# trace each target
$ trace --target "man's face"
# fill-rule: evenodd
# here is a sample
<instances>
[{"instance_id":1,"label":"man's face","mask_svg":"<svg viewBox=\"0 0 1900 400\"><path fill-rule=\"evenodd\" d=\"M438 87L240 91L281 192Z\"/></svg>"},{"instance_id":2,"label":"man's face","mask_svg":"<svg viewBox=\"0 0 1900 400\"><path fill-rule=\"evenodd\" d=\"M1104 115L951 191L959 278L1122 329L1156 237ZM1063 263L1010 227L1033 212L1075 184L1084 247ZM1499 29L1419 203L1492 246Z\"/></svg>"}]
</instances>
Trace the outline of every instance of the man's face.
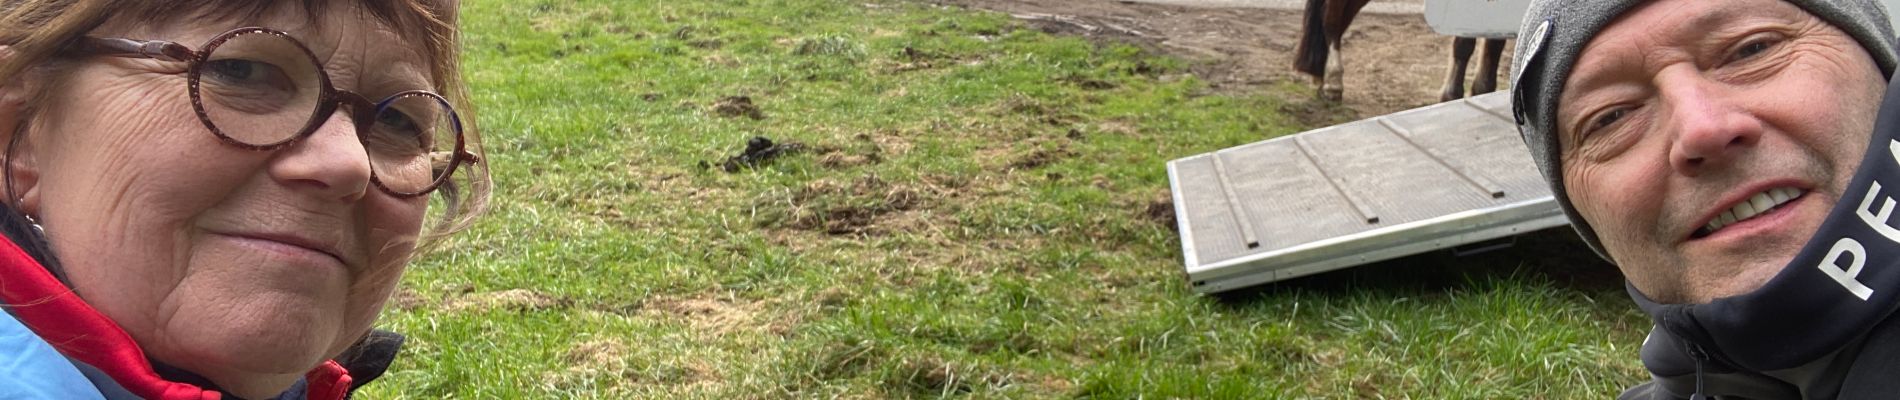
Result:
<instances>
[{"instance_id":1,"label":"man's face","mask_svg":"<svg viewBox=\"0 0 1900 400\"><path fill-rule=\"evenodd\" d=\"M1644 4L1622 16L1587 44L1560 99L1557 124L1567 195L1632 283L1650 298L1667 303L1701 303L1754 290L1778 273L1816 230L1843 193L1867 145L1885 82L1876 63L1850 35L1793 5L1777 0L1666 0Z\"/></svg>"}]
</instances>

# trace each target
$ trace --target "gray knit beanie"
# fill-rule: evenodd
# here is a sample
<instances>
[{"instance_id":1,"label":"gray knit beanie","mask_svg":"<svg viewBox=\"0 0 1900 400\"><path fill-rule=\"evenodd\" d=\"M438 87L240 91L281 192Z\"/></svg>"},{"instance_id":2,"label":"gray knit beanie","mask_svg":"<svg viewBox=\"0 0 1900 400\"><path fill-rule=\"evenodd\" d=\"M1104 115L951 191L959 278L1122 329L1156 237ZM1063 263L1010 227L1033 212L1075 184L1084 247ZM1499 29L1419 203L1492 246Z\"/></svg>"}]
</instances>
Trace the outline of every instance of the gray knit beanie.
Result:
<instances>
[{"instance_id":1,"label":"gray knit beanie","mask_svg":"<svg viewBox=\"0 0 1900 400\"><path fill-rule=\"evenodd\" d=\"M1560 151L1554 121L1565 82L1586 44L1614 19L1646 0L1533 0L1519 31L1511 77L1514 114L1519 131L1540 171L1549 183L1553 194L1579 234L1602 258L1614 262L1591 227L1578 213L1569 200L1562 180ZM1786 0L1853 36L1879 65L1884 75L1890 78L1900 58L1895 49L1896 39L1885 8L1876 0Z\"/></svg>"}]
</instances>

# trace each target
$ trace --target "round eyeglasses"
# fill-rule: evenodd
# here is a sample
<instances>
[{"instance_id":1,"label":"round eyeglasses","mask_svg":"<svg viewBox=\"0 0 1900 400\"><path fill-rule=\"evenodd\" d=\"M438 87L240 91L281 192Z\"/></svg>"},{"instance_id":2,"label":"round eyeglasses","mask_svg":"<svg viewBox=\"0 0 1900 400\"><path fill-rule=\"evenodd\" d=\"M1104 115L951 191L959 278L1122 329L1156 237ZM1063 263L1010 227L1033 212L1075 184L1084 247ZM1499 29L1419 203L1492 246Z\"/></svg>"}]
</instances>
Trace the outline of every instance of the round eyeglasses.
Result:
<instances>
[{"instance_id":1,"label":"round eyeglasses","mask_svg":"<svg viewBox=\"0 0 1900 400\"><path fill-rule=\"evenodd\" d=\"M402 91L375 102L353 92L336 89L312 50L285 32L259 27L244 27L221 33L196 50L174 42L108 38L83 37L67 50L82 55L142 58L188 63L188 90L193 108L207 129L225 143L243 148L266 151L280 149L311 135L340 108L351 114L358 137L368 154L372 184L392 196L406 198L425 195L449 181L455 170L463 164L481 162L479 157L467 151L461 122L453 106L439 94L421 90Z\"/></svg>"}]
</instances>

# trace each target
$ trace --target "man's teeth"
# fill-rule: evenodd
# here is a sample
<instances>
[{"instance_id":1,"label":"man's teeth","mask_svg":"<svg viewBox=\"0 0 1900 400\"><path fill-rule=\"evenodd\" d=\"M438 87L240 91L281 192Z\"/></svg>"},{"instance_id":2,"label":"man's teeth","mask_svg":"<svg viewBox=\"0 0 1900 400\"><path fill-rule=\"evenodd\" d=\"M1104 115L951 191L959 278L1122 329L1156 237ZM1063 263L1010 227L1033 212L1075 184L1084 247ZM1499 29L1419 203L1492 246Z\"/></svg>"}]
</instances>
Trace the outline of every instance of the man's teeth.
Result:
<instances>
[{"instance_id":1,"label":"man's teeth","mask_svg":"<svg viewBox=\"0 0 1900 400\"><path fill-rule=\"evenodd\" d=\"M1710 222L1705 227L1705 231L1711 233L1728 225L1751 218L1768 211L1804 194L1800 189L1788 188L1777 188L1758 193L1747 200L1739 203Z\"/></svg>"}]
</instances>

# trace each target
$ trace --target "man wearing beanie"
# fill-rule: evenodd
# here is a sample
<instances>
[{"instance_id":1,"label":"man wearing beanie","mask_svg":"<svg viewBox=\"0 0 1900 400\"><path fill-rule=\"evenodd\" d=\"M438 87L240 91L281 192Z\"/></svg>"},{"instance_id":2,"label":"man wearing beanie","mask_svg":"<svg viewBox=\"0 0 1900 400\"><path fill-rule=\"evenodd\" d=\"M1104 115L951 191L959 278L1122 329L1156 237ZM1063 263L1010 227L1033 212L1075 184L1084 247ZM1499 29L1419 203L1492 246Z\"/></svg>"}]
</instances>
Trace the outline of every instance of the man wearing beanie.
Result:
<instances>
[{"instance_id":1,"label":"man wearing beanie","mask_svg":"<svg viewBox=\"0 0 1900 400\"><path fill-rule=\"evenodd\" d=\"M1886 85L1900 59L1885 10L1873 0L1535 0L1523 23L1512 72L1514 112L1522 135L1540 169L1585 242L1624 272L1631 296L1656 324L1640 352L1653 380L1622 393L1622 399L1900 399L1900 275L1900 139L1900 91Z\"/></svg>"}]
</instances>

